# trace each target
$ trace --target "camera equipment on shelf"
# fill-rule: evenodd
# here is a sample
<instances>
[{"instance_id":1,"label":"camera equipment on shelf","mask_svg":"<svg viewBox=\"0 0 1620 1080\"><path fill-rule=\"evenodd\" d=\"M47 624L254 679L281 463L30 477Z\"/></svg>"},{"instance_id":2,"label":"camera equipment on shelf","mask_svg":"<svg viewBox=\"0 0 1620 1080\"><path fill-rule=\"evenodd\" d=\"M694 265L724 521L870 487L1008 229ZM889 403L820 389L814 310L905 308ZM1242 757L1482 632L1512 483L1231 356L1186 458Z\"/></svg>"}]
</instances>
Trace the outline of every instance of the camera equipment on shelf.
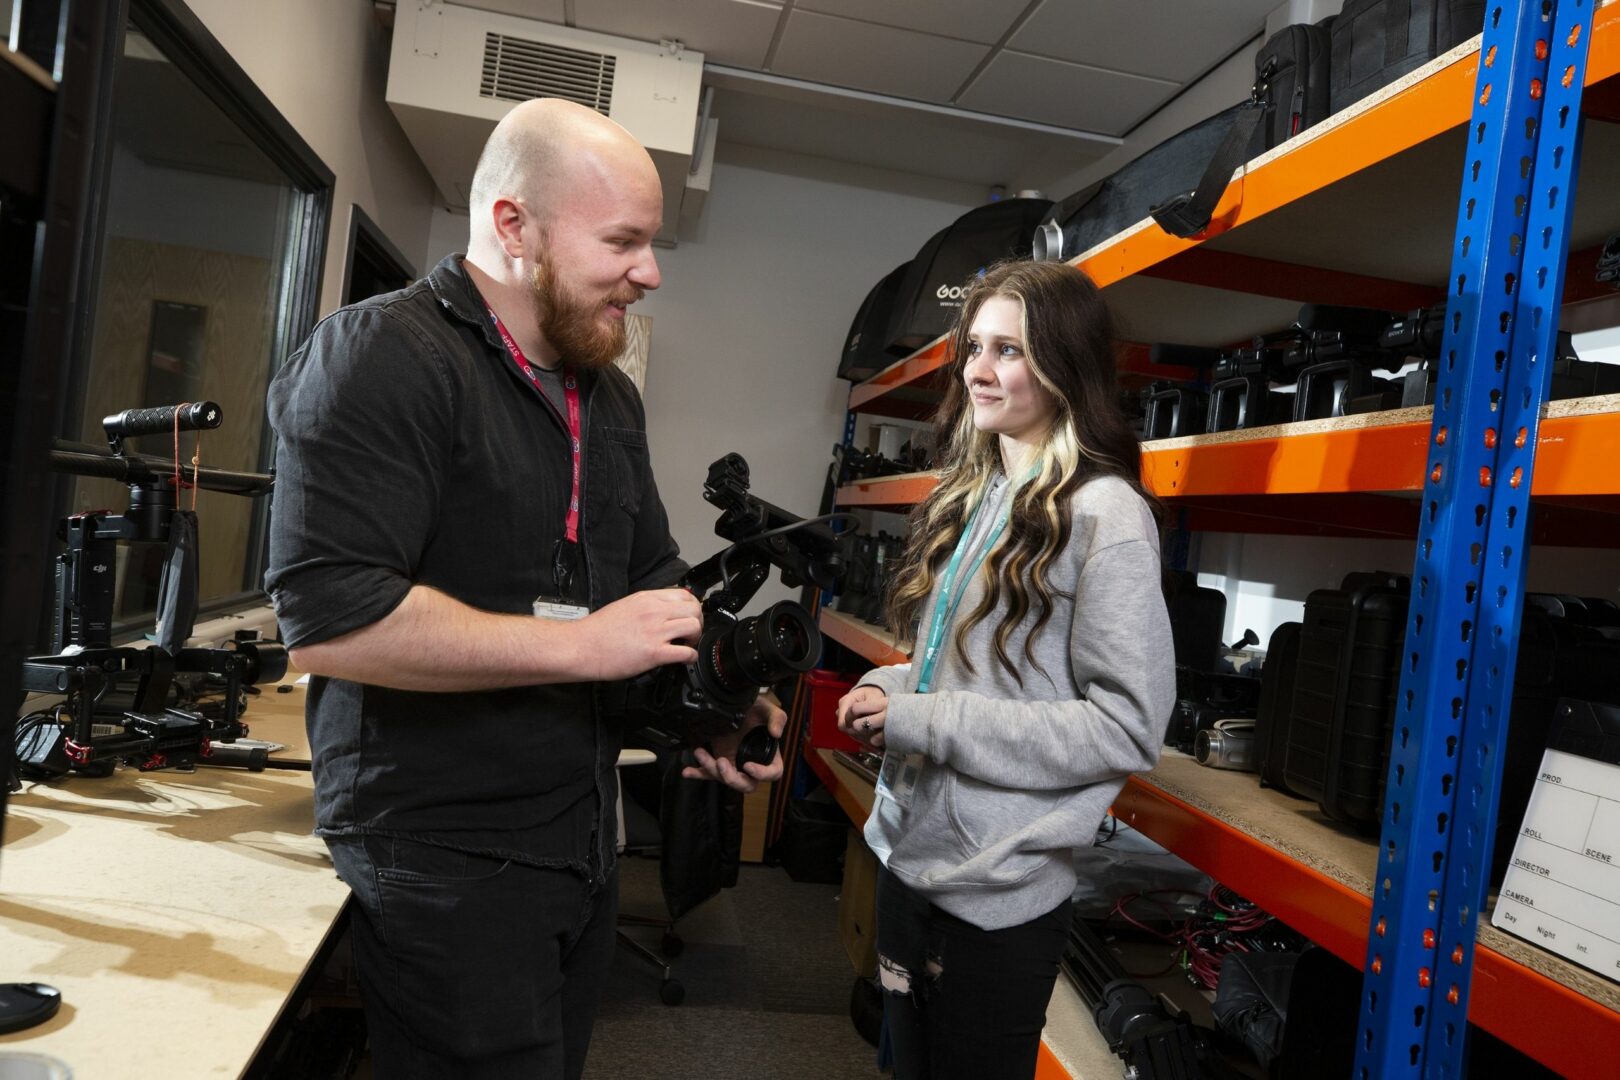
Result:
<instances>
[{"instance_id":1,"label":"camera equipment on shelf","mask_svg":"<svg viewBox=\"0 0 1620 1080\"><path fill-rule=\"evenodd\" d=\"M216 752L216 744L230 744L248 731L240 718L250 686L280 680L287 667L283 646L241 633L229 648L187 648L197 613L196 516L177 505L181 485L247 496L269 493L273 476L208 469L124 451L124 438L217 428L223 419L216 403L204 402L180 406L127 410L102 421L113 452L59 441L50 453L51 467L57 471L122 480L130 486L129 510L121 515L100 511L72 515L60 528L66 548L57 558L51 654L31 657L24 664L25 691L61 696L60 703L22 718L17 729L18 775L49 776L72 772L108 774L120 761L146 770L215 761L263 768L263 759ZM118 543L165 545L166 553L159 590L155 643L145 649L111 645Z\"/></svg>"},{"instance_id":2,"label":"camera equipment on shelf","mask_svg":"<svg viewBox=\"0 0 1620 1080\"><path fill-rule=\"evenodd\" d=\"M1210 728L1196 731L1193 753L1199 763L1211 767L1254 772L1257 767L1254 749L1255 739L1255 723L1253 719L1230 718L1216 721Z\"/></svg>"},{"instance_id":3,"label":"camera equipment on shelf","mask_svg":"<svg viewBox=\"0 0 1620 1080\"><path fill-rule=\"evenodd\" d=\"M792 601L779 601L761 614L741 619L738 614L768 577L771 565L780 569L782 582L792 588L808 583L830 590L843 573L845 540L825 524L843 513L805 520L749 494L749 465L735 452L711 464L703 498L722 510L715 532L733 543L687 572L679 584L702 600L703 625L695 663L661 667L631 682L630 705L633 710L680 723L685 744L698 747L714 737L737 730L761 691L783 678L810 670L821 652L821 635L807 609ZM735 754L738 767L748 762L768 763L776 754L777 740L761 725L746 733Z\"/></svg>"}]
</instances>

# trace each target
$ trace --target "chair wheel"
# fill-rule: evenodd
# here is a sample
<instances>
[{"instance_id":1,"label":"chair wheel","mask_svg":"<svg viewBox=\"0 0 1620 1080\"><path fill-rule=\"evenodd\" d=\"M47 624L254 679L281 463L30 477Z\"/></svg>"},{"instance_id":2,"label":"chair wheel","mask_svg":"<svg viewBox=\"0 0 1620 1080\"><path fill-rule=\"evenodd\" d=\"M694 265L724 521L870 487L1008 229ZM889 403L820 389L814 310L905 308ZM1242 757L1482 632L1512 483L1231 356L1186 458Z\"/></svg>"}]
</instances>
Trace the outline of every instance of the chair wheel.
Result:
<instances>
[{"instance_id":1,"label":"chair wheel","mask_svg":"<svg viewBox=\"0 0 1620 1080\"><path fill-rule=\"evenodd\" d=\"M665 979L661 985L660 990L660 1000L667 1006L679 1006L684 1000L685 993L683 984L674 979Z\"/></svg>"},{"instance_id":2,"label":"chair wheel","mask_svg":"<svg viewBox=\"0 0 1620 1080\"><path fill-rule=\"evenodd\" d=\"M667 957L673 958L679 956L684 948L684 941L680 936L670 930L663 934L660 944L661 952Z\"/></svg>"}]
</instances>

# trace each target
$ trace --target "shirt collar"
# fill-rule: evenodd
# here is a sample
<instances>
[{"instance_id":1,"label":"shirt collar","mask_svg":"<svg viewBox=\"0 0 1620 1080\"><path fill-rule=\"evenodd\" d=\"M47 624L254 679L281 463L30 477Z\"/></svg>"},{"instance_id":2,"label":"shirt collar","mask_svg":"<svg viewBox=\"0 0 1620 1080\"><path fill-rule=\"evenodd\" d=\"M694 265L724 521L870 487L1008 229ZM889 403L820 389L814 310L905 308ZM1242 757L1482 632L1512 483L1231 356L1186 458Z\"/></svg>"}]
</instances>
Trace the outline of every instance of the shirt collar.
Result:
<instances>
[{"instance_id":1,"label":"shirt collar","mask_svg":"<svg viewBox=\"0 0 1620 1080\"><path fill-rule=\"evenodd\" d=\"M444 258L428 275L428 282L440 304L455 317L478 327L486 340L492 347L504 353L505 348L492 324L486 305L463 265L464 254L452 253Z\"/></svg>"}]
</instances>

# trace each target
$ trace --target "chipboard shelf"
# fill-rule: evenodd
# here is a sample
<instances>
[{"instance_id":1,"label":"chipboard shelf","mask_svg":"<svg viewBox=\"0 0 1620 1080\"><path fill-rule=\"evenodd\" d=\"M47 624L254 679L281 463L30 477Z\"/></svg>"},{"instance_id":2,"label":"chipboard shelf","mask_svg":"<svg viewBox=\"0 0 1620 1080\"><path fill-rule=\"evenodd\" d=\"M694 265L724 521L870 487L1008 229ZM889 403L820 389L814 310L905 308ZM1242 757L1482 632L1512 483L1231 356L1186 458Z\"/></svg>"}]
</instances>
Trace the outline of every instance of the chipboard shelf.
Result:
<instances>
[{"instance_id":1,"label":"chipboard shelf","mask_svg":"<svg viewBox=\"0 0 1620 1080\"><path fill-rule=\"evenodd\" d=\"M1529 539L1535 544L1620 545L1620 395L1541 402L1546 380L1528 379L1523 404L1503 390L1504 351L1492 382L1489 348L1508 349L1509 322L1484 315L1483 271L1458 279L1458 266L1485 265L1480 247L1520 258L1520 229L1544 237L1532 282L1531 255L1523 252L1522 303L1558 305L1565 329L1595 329L1620 322L1620 295L1598 283L1592 272L1602 241L1620 224L1620 3L1488 4L1485 37L1472 40L1239 170L1217 205L1211 226L1193 239L1170 237L1149 220L1128 229L1070 261L1103 288L1129 337L1223 348L1290 325L1302 303L1344 303L1399 311L1444 302L1456 284L1464 328L1450 326L1449 342L1480 367L1477 380L1441 373L1461 397L1450 447L1432 408L1407 409L1144 443L1142 473L1145 486L1180 516L1179 527L1203 530L1408 538L1434 536L1435 507L1459 528L1495 537L1494 515L1469 512L1474 502L1504 511L1510 528L1514 504L1536 499ZM1382 844L1333 825L1314 806L1258 787L1252 777L1203 768L1170 749L1152 774L1130 780L1113 811L1207 872L1232 886L1368 974L1361 1018L1360 1075L1417 1075L1457 1068L1462 1046L1447 1031L1467 1019L1569 1077L1612 1075L1613 1047L1620 1046L1620 985L1491 927L1472 912L1467 861L1478 856L1435 854L1397 817L1384 823L1391 859ZM850 410L874 415L922 415L939 398L950 355L943 337L850 390ZM1416 965L1433 963L1414 940L1419 928L1437 926L1438 911L1465 913L1468 944L1447 969L1451 995L1431 990ZM1418 545L1424 572L1439 577L1433 620L1484 619L1471 588L1466 605L1451 599L1468 553L1442 530L1440 559ZM936 479L927 473L851 482L836 493L839 506L902 510L929 494ZM1437 713L1418 711L1413 821L1462 803L1422 781L1449 728ZM827 611L823 631L875 663L896 663L904 648L881 630ZM1402 692L1421 706L1443 663L1418 641ZM1522 590L1523 543L1505 549L1487 579ZM1501 690L1483 677L1484 644L1466 694L1477 694L1487 719ZM1496 720L1479 721L1470 696L1466 738L1494 746ZM1512 339L1509 375L1522 379L1534 334ZM1391 940L1369 954L1369 922L1387 912ZM1129 377L1185 377L1138 363L1139 349L1120 368ZM1558 118L1580 116L1580 151L1561 155L1574 137ZM1541 132L1534 169L1514 142ZM1516 621L1493 615L1500 640L1516 641ZM1397 1030L1393 1014L1417 1018L1414 1035ZM1579 191L1558 206L1558 185ZM1475 221L1471 191L1488 213Z\"/></svg>"}]
</instances>

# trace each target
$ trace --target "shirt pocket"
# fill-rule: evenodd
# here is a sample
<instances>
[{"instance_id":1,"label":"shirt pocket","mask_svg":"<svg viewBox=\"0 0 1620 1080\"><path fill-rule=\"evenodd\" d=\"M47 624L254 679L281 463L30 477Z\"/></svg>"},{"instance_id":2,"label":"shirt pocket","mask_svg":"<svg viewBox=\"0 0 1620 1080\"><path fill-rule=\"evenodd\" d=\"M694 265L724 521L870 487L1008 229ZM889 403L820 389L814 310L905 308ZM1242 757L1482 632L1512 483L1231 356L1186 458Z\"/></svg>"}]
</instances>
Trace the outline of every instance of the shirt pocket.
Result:
<instances>
[{"instance_id":1,"label":"shirt pocket","mask_svg":"<svg viewBox=\"0 0 1620 1080\"><path fill-rule=\"evenodd\" d=\"M632 517L639 514L643 493L649 485L650 463L646 434L639 429L604 427L601 431L608 448L608 459L612 492L617 506Z\"/></svg>"}]
</instances>

